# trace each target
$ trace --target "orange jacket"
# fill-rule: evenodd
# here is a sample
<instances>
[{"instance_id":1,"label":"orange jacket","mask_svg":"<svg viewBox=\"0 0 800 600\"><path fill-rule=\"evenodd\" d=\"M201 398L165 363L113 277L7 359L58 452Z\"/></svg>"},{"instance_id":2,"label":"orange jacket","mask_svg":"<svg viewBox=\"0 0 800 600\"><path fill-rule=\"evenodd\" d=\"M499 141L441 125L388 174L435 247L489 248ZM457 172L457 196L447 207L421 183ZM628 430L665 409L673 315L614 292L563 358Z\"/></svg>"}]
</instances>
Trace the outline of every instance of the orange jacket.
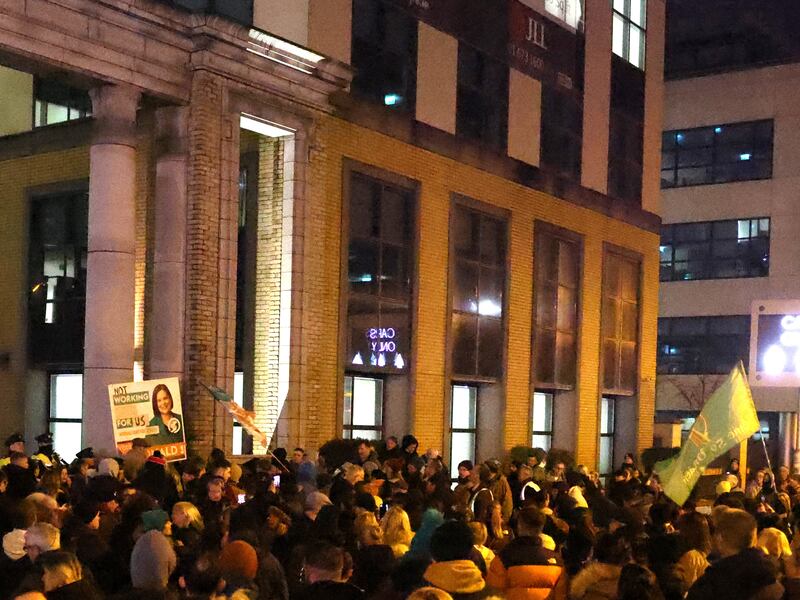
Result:
<instances>
[{"instance_id":1,"label":"orange jacket","mask_svg":"<svg viewBox=\"0 0 800 600\"><path fill-rule=\"evenodd\" d=\"M491 562L487 576L487 584L503 592L508 600L567 600L567 579L566 572L554 553L542 547L540 541L533 538L522 537L514 540Z\"/></svg>"}]
</instances>

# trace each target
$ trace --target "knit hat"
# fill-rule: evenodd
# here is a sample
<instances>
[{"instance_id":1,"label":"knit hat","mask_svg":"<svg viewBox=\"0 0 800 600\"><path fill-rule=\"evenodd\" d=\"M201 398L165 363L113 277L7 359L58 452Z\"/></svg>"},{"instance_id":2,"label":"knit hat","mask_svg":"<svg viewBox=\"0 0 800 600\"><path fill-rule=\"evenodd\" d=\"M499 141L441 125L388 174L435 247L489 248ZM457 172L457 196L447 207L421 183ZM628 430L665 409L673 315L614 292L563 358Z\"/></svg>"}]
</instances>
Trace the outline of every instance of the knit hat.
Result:
<instances>
[{"instance_id":1,"label":"knit hat","mask_svg":"<svg viewBox=\"0 0 800 600\"><path fill-rule=\"evenodd\" d=\"M162 466L162 467L166 465L166 461L164 457L157 450L154 454L147 458L147 463L149 463Z\"/></svg>"},{"instance_id":2,"label":"knit hat","mask_svg":"<svg viewBox=\"0 0 800 600\"><path fill-rule=\"evenodd\" d=\"M258 560L256 552L252 546L246 542L238 540L226 545L221 552L219 559L219 565L223 576L227 581L234 580L241 580L250 581L254 579L256 575L258 567Z\"/></svg>"},{"instance_id":3,"label":"knit hat","mask_svg":"<svg viewBox=\"0 0 800 600\"><path fill-rule=\"evenodd\" d=\"M170 576L177 566L177 559L175 553L166 537L159 531L148 531L137 540L132 553L130 564L131 580L134 588L142 590L162 590L166 588Z\"/></svg>"},{"instance_id":4,"label":"knit hat","mask_svg":"<svg viewBox=\"0 0 800 600\"><path fill-rule=\"evenodd\" d=\"M164 510L158 509L148 511L143 512L141 517L144 531L147 532L153 530L161 532L170 516Z\"/></svg>"}]
</instances>

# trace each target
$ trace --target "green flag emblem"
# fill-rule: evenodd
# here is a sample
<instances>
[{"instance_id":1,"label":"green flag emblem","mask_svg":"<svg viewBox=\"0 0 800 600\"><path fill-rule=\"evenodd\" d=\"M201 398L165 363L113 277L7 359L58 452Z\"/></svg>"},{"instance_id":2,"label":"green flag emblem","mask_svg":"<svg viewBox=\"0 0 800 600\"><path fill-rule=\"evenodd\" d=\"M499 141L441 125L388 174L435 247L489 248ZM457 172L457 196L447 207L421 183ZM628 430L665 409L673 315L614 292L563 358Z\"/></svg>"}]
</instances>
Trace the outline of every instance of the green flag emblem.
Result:
<instances>
[{"instance_id":1,"label":"green flag emblem","mask_svg":"<svg viewBox=\"0 0 800 600\"><path fill-rule=\"evenodd\" d=\"M690 431L687 439L678 455L655 465L654 470L659 476L665 494L680 506L685 502L706 467L715 459L754 434L760 427L759 421L741 360L725 381L712 395L705 404Z\"/></svg>"}]
</instances>

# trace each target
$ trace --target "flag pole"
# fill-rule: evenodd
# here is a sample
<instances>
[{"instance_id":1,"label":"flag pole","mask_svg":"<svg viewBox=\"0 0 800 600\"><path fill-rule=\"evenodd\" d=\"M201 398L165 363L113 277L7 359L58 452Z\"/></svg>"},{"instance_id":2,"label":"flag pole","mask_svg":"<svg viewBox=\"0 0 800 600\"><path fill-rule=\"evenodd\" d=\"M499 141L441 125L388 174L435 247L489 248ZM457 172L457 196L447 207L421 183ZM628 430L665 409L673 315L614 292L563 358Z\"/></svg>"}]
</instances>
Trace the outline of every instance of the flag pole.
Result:
<instances>
[{"instance_id":1,"label":"flag pole","mask_svg":"<svg viewBox=\"0 0 800 600\"><path fill-rule=\"evenodd\" d=\"M740 485L743 492L746 491L747 474L748 445L746 439L740 443L739 450L739 475Z\"/></svg>"},{"instance_id":2,"label":"flag pole","mask_svg":"<svg viewBox=\"0 0 800 600\"><path fill-rule=\"evenodd\" d=\"M770 458L765 443L763 434L763 430L759 426L759 434L762 444L763 449L767 463L769 471L773 476L774 481L774 473L772 469Z\"/></svg>"}]
</instances>

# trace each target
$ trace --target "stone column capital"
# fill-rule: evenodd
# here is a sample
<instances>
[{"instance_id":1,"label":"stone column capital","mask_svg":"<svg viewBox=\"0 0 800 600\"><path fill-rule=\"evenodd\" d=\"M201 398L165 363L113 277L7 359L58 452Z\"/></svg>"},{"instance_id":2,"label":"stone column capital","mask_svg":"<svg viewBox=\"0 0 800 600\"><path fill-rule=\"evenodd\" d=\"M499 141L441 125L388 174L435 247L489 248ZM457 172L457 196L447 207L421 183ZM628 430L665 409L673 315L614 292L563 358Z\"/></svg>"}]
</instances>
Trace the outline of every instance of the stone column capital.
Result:
<instances>
[{"instance_id":1,"label":"stone column capital","mask_svg":"<svg viewBox=\"0 0 800 600\"><path fill-rule=\"evenodd\" d=\"M131 146L135 146L136 114L141 93L138 89L128 86L108 84L96 87L89 91L92 102L92 111L95 121L93 144L117 144Z\"/></svg>"}]
</instances>

